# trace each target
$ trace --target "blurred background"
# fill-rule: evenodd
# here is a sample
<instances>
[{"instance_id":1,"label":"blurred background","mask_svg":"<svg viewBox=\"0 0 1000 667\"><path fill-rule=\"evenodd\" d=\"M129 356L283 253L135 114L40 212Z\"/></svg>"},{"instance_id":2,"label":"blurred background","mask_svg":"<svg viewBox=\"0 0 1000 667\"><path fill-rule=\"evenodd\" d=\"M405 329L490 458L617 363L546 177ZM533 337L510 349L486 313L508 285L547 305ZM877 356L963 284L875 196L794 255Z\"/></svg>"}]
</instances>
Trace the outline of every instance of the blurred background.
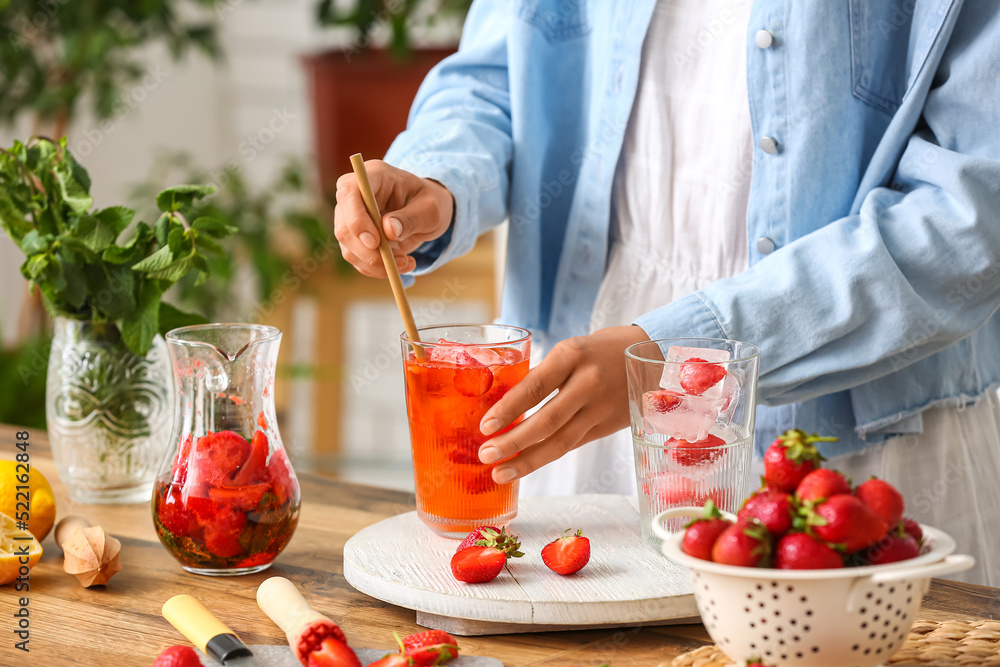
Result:
<instances>
[{"instance_id":1,"label":"blurred background","mask_svg":"<svg viewBox=\"0 0 1000 667\"><path fill-rule=\"evenodd\" d=\"M360 276L344 263L332 233L332 184L350 168L348 155L361 151L367 159L381 157L405 122L410 103L426 71L457 46L469 0L153 0L137 3L116 0L0 0L0 147L37 135L68 137L68 146L91 175L95 206L128 205L144 220L155 218L154 193L176 183L211 183L218 189L203 205L207 212L239 228L206 284L179 283L166 300L216 321L257 322L279 326L284 332L276 397L283 440L299 471L323 471L349 480L412 489L398 334L403 329L387 284ZM0 422L43 428L45 424L44 391L52 322L18 270L25 258L6 235L0 231ZM473 252L432 275L420 278L409 293L418 324L492 320L497 313L502 230L482 239Z\"/></svg>"}]
</instances>

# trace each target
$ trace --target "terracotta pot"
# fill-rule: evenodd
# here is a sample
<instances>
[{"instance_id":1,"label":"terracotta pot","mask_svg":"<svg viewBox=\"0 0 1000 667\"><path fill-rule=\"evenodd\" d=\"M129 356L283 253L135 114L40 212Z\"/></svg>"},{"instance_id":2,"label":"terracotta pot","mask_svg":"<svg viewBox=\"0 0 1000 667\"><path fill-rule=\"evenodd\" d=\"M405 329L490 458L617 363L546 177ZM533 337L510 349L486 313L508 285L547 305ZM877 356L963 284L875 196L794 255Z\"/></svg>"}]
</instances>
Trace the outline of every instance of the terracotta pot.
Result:
<instances>
[{"instance_id":1,"label":"terracotta pot","mask_svg":"<svg viewBox=\"0 0 1000 667\"><path fill-rule=\"evenodd\" d=\"M396 60L384 49L369 49L361 52L329 51L304 58L310 82L315 133L315 146L323 189L332 201L337 177L351 170L349 156L360 151L366 159L382 158L396 136L405 129L408 112L421 82L432 67L454 51L441 49L415 50L407 61Z\"/></svg>"}]
</instances>

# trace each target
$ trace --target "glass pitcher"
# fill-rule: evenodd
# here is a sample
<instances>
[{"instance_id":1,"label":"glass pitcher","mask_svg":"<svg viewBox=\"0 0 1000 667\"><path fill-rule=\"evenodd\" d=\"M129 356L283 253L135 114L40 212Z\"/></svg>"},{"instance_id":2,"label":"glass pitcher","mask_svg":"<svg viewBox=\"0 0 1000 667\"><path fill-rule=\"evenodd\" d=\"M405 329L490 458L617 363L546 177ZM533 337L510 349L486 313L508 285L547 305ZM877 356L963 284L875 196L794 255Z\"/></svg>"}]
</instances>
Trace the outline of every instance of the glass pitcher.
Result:
<instances>
[{"instance_id":1,"label":"glass pitcher","mask_svg":"<svg viewBox=\"0 0 1000 667\"><path fill-rule=\"evenodd\" d=\"M161 464L155 482L152 506L155 529L164 546L188 572L219 576L247 574L266 569L287 544L297 524L300 504L300 488L283 446L276 424L274 393L275 367L282 333L274 327L240 324L210 324L175 329L166 335L172 365L176 394L170 451Z\"/></svg>"}]
</instances>

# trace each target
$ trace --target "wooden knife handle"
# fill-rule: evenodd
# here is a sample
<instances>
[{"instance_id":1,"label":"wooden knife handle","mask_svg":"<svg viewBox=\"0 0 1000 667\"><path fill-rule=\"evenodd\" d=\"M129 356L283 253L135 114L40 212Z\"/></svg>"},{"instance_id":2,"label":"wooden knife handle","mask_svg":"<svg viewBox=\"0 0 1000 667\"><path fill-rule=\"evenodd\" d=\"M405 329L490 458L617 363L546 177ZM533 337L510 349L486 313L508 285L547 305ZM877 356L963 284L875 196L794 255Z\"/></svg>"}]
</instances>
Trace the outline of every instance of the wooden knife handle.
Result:
<instances>
[{"instance_id":1,"label":"wooden knife handle","mask_svg":"<svg viewBox=\"0 0 1000 667\"><path fill-rule=\"evenodd\" d=\"M259 606L265 614L285 632L291 645L296 644L300 630L315 621L324 621L332 623L328 618L312 609L293 583L285 578L276 576L266 579L257 589L256 598Z\"/></svg>"},{"instance_id":2,"label":"wooden knife handle","mask_svg":"<svg viewBox=\"0 0 1000 667\"><path fill-rule=\"evenodd\" d=\"M228 634L235 634L198 600L189 595L178 595L169 599L162 607L162 615L169 622L195 646L205 652L208 641L219 635Z\"/></svg>"}]
</instances>

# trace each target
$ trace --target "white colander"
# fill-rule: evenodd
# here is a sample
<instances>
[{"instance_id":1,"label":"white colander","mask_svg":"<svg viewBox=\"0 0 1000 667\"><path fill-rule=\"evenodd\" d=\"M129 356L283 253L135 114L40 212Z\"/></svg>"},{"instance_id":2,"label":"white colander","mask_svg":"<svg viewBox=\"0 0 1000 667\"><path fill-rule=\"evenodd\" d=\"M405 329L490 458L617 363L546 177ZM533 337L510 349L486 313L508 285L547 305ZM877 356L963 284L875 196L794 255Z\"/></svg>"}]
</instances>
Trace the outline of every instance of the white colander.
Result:
<instances>
[{"instance_id":1,"label":"white colander","mask_svg":"<svg viewBox=\"0 0 1000 667\"><path fill-rule=\"evenodd\" d=\"M951 555L956 545L952 538L938 529L922 525L925 542L920 557L893 564L825 570L787 570L752 568L719 564L691 557L680 550L683 532L669 533L662 523L668 519L703 516L703 508L681 507L662 512L652 519L652 531L663 539L662 554L691 570L694 595L703 622L712 638L730 659L740 662L756 657L775 667L875 667L898 650L908 634L931 578L971 569L975 560L969 555Z\"/></svg>"}]
</instances>

